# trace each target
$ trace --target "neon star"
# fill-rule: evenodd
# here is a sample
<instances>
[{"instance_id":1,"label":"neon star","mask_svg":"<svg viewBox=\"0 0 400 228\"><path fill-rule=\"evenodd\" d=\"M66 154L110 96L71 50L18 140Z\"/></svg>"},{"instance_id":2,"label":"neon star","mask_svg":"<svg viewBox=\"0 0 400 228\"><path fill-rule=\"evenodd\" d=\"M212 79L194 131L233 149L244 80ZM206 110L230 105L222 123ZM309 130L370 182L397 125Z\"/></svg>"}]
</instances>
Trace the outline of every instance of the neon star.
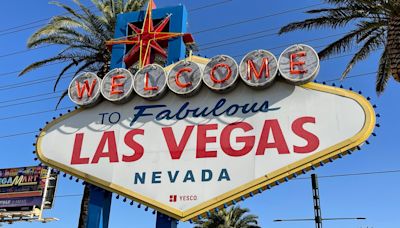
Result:
<instances>
[{"instance_id":1,"label":"neon star","mask_svg":"<svg viewBox=\"0 0 400 228\"><path fill-rule=\"evenodd\" d=\"M176 33L170 32L162 32L170 20L170 15L163 19L160 23L155 26L153 24L152 13L152 9L156 7L153 1L154 0L150 0L147 7L146 12L145 18L141 29L133 24L128 23L128 26L133 30L134 34L123 39L116 39L105 42L108 47L117 44L134 45L130 50L124 57L124 61L127 68L131 66L135 63L139 61L139 68L142 68L147 65L152 63L152 50L159 54L165 58L167 58L167 53L164 49L168 45L166 41L175 38L179 37L183 37L185 43L192 43L193 41L191 34Z\"/></svg>"}]
</instances>

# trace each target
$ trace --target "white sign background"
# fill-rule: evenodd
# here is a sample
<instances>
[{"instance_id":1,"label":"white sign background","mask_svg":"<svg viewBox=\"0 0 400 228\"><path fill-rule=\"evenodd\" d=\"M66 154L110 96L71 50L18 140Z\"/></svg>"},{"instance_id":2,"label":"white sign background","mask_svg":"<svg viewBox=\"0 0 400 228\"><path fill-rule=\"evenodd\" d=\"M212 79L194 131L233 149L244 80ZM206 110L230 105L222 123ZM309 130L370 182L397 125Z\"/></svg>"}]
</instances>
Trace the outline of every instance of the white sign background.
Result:
<instances>
[{"instance_id":1,"label":"white sign background","mask_svg":"<svg viewBox=\"0 0 400 228\"><path fill-rule=\"evenodd\" d=\"M93 108L81 111L77 114L72 113L62 119L48 125L40 135L38 146L39 158L44 162L92 182L96 182L95 178L105 181L108 187L120 194L126 194L158 209L163 208L179 218L183 216L185 212L226 193L282 168L306 158L355 136L363 129L367 120L365 110L357 101L347 97L296 86L279 81L270 87L260 90L254 90L241 83L234 90L227 94L219 94L211 91L204 86L198 94L191 98L183 98L170 92L159 101L148 101L136 96L125 105L118 105L105 101ZM188 100L191 108L202 107L212 108L221 98L225 98L227 107L232 104L244 105L268 101L271 109L280 108L275 111L244 114L240 112L234 116L227 116L199 118L190 117L183 120L169 120L155 121L153 116L163 109L153 109L145 111L154 115L140 118L134 125L130 126L135 106L164 104L174 113ZM172 160L162 131L162 127L171 127L179 144L186 126L190 125L209 124L218 124L218 130L207 131L207 136L217 136L217 143L207 143L207 150L217 150L217 158L196 158L196 142L197 126L193 130L186 147L179 160ZM104 131L115 131L116 139L119 155L119 163L110 163L108 158L101 158L98 164L71 165L71 157L76 133L84 133L81 157L89 157L91 161ZM232 131L231 142L234 148L241 149L244 143L235 143L237 136L255 136L255 144L251 152L242 157L232 157L225 154L220 147L220 133L225 125L239 121L243 121L252 125L254 129L245 133L241 129ZM291 154L279 154L276 149L267 149L264 155L255 155L264 121L272 119L278 120ZM292 132L291 124L295 119L308 116L315 117L316 124L306 123L303 128L319 137L319 148L313 152L306 154L297 154L293 152L293 146L305 146L307 142ZM133 128L144 129L144 135L138 135L133 138L144 147L144 155L139 161L128 163L122 161L122 155L132 155L132 150L124 144L124 135ZM122 120L115 124L110 124L107 117L102 125L102 113L111 113L119 111ZM201 182L201 172L204 168L213 171L213 180L206 182ZM135 173L146 172L145 184L134 184ZM161 171L161 183L155 184L150 180L153 171ZM217 181L222 169L227 169L231 181ZM183 180L188 170L193 171L195 182ZM171 183L167 171L171 171L173 176L179 171L175 183ZM196 196L196 200L181 200L180 196ZM170 195L177 195L177 202L170 202ZM268 141L271 142L275 140L270 137Z\"/></svg>"}]
</instances>

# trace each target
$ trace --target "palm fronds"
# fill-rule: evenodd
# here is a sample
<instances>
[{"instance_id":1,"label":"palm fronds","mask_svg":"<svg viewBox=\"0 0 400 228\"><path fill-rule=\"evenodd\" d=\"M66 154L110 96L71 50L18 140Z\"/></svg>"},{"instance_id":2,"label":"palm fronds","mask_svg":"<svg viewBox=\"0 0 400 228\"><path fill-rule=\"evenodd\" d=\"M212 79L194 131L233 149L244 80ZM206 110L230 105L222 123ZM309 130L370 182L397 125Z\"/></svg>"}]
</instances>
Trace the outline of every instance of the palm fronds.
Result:
<instances>
[{"instance_id":1,"label":"palm fronds","mask_svg":"<svg viewBox=\"0 0 400 228\"><path fill-rule=\"evenodd\" d=\"M390 76L389 71L390 71L390 67L387 54L387 50L385 49L380 59L377 76L376 79L376 90L379 96L385 89Z\"/></svg>"},{"instance_id":2,"label":"palm fronds","mask_svg":"<svg viewBox=\"0 0 400 228\"><path fill-rule=\"evenodd\" d=\"M257 221L258 217L254 215L248 214L249 209L245 208L241 208L238 206L229 208L228 210L223 209L216 212L210 214L209 218L196 221L196 226L193 228L217 228L221 227L238 228L260 228Z\"/></svg>"},{"instance_id":3,"label":"palm fronds","mask_svg":"<svg viewBox=\"0 0 400 228\"><path fill-rule=\"evenodd\" d=\"M328 4L333 6L310 10L305 13L318 16L301 21L294 22L282 27L279 33L281 34L298 30L307 30L323 28L330 28L335 29L347 26L355 26L355 28L347 32L347 34L330 44L318 53L321 59L323 59L343 52L347 52L352 49L358 49L350 60L342 74L342 79L344 79L357 63L367 58L373 52L386 47L380 59L376 82L376 90L379 95L383 92L390 77L400 81L400 15L400 2L392 0L323 0Z\"/></svg>"},{"instance_id":4,"label":"palm fronds","mask_svg":"<svg viewBox=\"0 0 400 228\"><path fill-rule=\"evenodd\" d=\"M99 12L97 14L77 0L73 0L78 9L75 9L68 5L58 2L50 2L53 4L64 9L69 14L66 16L56 16L51 19L48 24L39 29L31 35L27 43L28 48L33 48L45 45L58 45L64 48L58 55L34 62L21 71L19 75L21 76L33 70L35 70L49 63L58 61L65 62L65 66L61 70L54 84L54 90L56 90L60 78L68 71L75 70L76 74L83 71L92 70L99 72L100 77L104 76L104 72L108 72L111 52L106 48L105 42L113 37L117 14L138 10L148 1L142 0L91 0Z\"/></svg>"}]
</instances>

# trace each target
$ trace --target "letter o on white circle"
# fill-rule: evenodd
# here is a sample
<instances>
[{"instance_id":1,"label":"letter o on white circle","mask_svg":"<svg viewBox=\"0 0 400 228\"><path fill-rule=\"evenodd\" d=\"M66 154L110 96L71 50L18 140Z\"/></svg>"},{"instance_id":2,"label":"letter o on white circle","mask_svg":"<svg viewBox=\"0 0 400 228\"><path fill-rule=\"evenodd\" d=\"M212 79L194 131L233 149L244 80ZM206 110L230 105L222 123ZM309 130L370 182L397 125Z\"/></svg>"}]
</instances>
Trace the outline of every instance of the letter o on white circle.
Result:
<instances>
[{"instance_id":1,"label":"letter o on white circle","mask_svg":"<svg viewBox=\"0 0 400 228\"><path fill-rule=\"evenodd\" d=\"M203 77L203 82L212 90L221 92L227 90L236 84L238 76L238 66L236 62L232 57L225 55L220 55L213 57L210 61L206 66L204 70Z\"/></svg>"}]
</instances>

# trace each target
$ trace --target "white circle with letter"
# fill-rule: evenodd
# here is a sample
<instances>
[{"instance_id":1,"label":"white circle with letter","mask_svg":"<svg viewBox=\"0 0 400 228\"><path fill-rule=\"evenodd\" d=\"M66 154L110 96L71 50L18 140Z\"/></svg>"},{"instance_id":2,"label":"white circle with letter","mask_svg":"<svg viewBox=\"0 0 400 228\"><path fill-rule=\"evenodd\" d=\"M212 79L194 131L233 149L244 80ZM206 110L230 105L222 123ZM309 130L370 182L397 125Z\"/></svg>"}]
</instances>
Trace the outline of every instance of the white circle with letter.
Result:
<instances>
[{"instance_id":1,"label":"white circle with letter","mask_svg":"<svg viewBox=\"0 0 400 228\"><path fill-rule=\"evenodd\" d=\"M144 98L151 99L155 99L161 96L165 92L167 83L166 74L164 70L160 65L154 64L150 64L141 69L135 74L133 82L133 88L138 95Z\"/></svg>"},{"instance_id":2,"label":"white circle with letter","mask_svg":"<svg viewBox=\"0 0 400 228\"><path fill-rule=\"evenodd\" d=\"M320 61L317 52L311 47L307 45L301 44L291 46L283 51L278 61L279 65L279 72L286 80L292 84L299 85L307 83L312 81L317 75L319 71L320 67Z\"/></svg>"},{"instance_id":3,"label":"white circle with letter","mask_svg":"<svg viewBox=\"0 0 400 228\"><path fill-rule=\"evenodd\" d=\"M86 107L94 105L100 100L101 88L100 90L102 80L94 73L89 72L85 72L78 75L70 82L68 90L68 94L71 100L76 104L82 106L86 106Z\"/></svg>"},{"instance_id":4,"label":"white circle with letter","mask_svg":"<svg viewBox=\"0 0 400 228\"><path fill-rule=\"evenodd\" d=\"M252 87L264 87L272 84L275 78L278 71L278 62L275 56L271 52L264 50L256 50L247 54L242 60L239 66L240 75L243 81L248 85Z\"/></svg>"},{"instance_id":5,"label":"white circle with letter","mask_svg":"<svg viewBox=\"0 0 400 228\"><path fill-rule=\"evenodd\" d=\"M101 85L101 92L103 96L108 100L113 102L122 103L128 101L131 97L133 91L132 87L133 77L131 73L127 70L122 68L116 68L107 73L103 79Z\"/></svg>"},{"instance_id":6,"label":"white circle with letter","mask_svg":"<svg viewBox=\"0 0 400 228\"><path fill-rule=\"evenodd\" d=\"M204 69L203 78L204 83L210 88L215 91L224 91L230 88L234 85L237 80L238 76L238 66L235 60L231 57L224 55L220 55L213 57Z\"/></svg>"}]
</instances>

